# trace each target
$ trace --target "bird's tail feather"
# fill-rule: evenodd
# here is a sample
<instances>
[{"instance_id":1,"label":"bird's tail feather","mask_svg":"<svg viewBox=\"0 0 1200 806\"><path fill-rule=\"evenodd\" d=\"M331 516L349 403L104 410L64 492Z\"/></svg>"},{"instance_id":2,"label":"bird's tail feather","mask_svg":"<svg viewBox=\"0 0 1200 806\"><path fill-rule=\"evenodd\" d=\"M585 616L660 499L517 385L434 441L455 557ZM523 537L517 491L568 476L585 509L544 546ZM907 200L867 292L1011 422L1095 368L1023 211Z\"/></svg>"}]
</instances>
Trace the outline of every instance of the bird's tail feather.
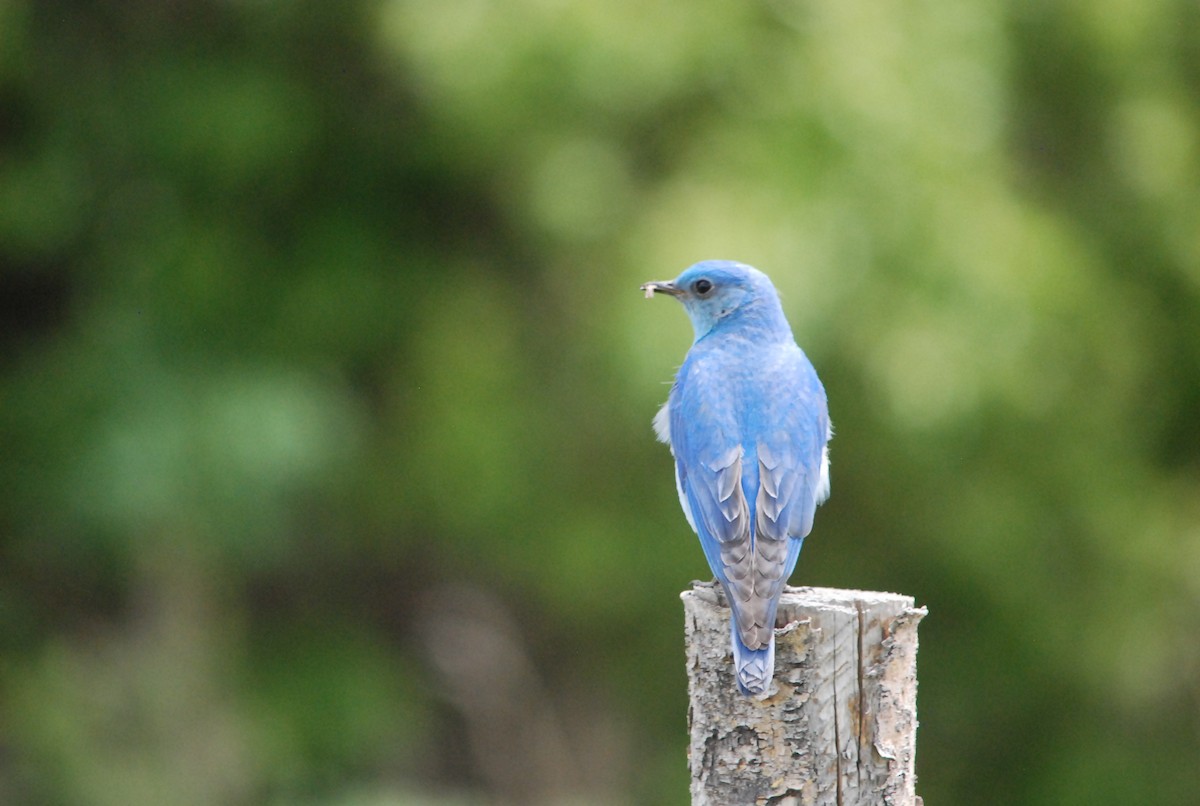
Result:
<instances>
[{"instance_id":1,"label":"bird's tail feather","mask_svg":"<svg viewBox=\"0 0 1200 806\"><path fill-rule=\"evenodd\" d=\"M750 696L764 693L773 677L774 669L775 642L773 634L766 647L755 650L751 650L743 644L737 628L736 621L731 621L732 645L735 676L738 687L742 694Z\"/></svg>"}]
</instances>

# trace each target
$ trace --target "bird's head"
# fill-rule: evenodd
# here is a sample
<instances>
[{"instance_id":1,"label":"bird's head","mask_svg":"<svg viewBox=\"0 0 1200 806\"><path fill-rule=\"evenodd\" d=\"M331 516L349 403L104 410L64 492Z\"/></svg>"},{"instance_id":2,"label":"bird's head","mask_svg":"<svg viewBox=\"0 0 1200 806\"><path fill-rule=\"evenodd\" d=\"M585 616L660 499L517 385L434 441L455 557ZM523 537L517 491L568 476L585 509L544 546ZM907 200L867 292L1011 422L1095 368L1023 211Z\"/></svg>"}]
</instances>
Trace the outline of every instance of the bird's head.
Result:
<instances>
[{"instance_id":1,"label":"bird's head","mask_svg":"<svg viewBox=\"0 0 1200 806\"><path fill-rule=\"evenodd\" d=\"M782 313L777 294L769 278L763 273L748 265L731 261L712 260L698 263L688 268L674 280L649 282L640 286L649 299L655 292L673 296L682 303L692 323L697 341L715 329L737 322L772 330L782 327L785 334L790 332Z\"/></svg>"}]
</instances>

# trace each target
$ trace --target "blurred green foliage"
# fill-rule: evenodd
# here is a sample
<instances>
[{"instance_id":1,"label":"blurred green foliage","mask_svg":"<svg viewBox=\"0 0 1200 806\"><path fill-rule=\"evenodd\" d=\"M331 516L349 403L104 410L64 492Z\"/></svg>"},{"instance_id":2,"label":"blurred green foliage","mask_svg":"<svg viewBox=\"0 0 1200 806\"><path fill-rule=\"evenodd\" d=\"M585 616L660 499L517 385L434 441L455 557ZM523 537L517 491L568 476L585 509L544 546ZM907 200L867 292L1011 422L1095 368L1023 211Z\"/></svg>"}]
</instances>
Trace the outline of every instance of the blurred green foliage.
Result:
<instances>
[{"instance_id":1,"label":"blurred green foliage","mask_svg":"<svg viewBox=\"0 0 1200 806\"><path fill-rule=\"evenodd\" d=\"M833 488L793 583L905 591L931 609L922 631L918 789L929 803L1194 803L1200 740L1200 284L1200 8L1188 0L1047 3L709 0L697 4L362 0L352 2L0 0L0 763L0 802L19 804L229 804L686 803L685 699L679 590L707 569L677 507L668 455L648 426L691 336L681 310L642 300L636 286L708 257L743 259L772 273L798 336L826 381L835 425Z\"/></svg>"}]
</instances>

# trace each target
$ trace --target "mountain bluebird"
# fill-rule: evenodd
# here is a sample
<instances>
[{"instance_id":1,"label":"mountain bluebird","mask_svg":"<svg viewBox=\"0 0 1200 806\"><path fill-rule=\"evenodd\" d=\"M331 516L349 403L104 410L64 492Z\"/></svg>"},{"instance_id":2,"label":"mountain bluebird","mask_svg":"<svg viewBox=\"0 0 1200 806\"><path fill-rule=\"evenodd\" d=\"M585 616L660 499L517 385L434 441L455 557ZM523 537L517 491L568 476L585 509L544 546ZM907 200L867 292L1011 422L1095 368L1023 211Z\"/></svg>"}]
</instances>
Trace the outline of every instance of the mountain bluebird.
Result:
<instances>
[{"instance_id":1,"label":"mountain bluebird","mask_svg":"<svg viewBox=\"0 0 1200 806\"><path fill-rule=\"evenodd\" d=\"M782 588L795 567L804 537L811 531L816 506L828 497L830 488L827 444L832 434L825 391L807 357L795 342L772 283L765 274L747 265L728 261L705 261L691 266L672 282L649 282L640 287L649 299L656 292L670 295L682 302L696 336L664 405L653 421L657 437L672 448L677 490L687 522L698 535L710 567L724 589L731 608L732 649L737 683L743 694L764 693L773 675L775 614Z\"/></svg>"}]
</instances>

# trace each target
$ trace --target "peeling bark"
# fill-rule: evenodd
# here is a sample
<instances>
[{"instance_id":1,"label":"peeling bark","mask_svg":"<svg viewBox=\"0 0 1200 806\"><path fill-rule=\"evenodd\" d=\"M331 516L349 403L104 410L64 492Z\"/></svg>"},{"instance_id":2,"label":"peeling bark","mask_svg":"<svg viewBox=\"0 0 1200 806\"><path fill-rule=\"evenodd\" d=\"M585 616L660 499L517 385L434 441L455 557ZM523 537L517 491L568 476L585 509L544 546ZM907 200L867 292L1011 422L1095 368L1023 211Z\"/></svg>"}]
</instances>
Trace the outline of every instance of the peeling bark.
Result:
<instances>
[{"instance_id":1,"label":"peeling bark","mask_svg":"<svg viewBox=\"0 0 1200 806\"><path fill-rule=\"evenodd\" d=\"M753 698L739 694L734 680L730 647L729 611L720 588L713 583L696 583L684 594L690 706L689 711L692 806L773 806L882 804L886 806L921 806L915 794L916 673L917 625L927 610L914 607L913 598L894 594L818 588L786 588L778 608L775 677L765 693Z\"/></svg>"}]
</instances>

